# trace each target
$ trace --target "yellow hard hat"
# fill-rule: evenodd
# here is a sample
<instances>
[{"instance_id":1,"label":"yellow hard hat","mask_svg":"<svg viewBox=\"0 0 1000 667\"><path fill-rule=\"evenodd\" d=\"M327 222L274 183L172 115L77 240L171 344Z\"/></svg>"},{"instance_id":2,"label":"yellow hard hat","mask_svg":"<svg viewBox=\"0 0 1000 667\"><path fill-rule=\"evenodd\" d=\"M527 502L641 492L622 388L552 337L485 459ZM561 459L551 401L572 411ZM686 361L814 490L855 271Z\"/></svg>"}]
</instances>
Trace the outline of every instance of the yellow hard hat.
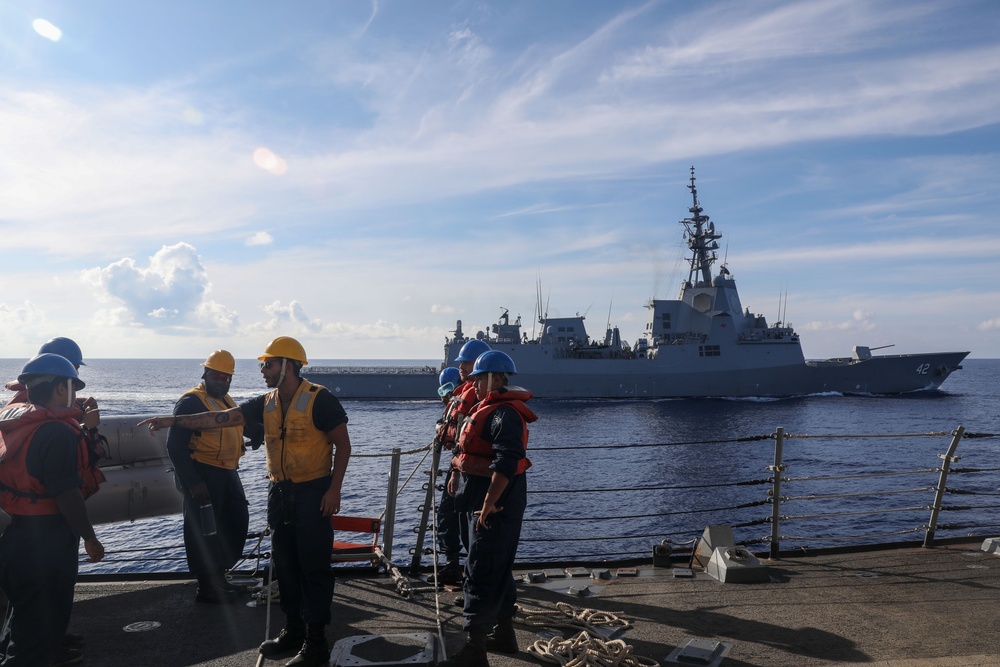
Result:
<instances>
[{"instance_id":1,"label":"yellow hard hat","mask_svg":"<svg viewBox=\"0 0 1000 667\"><path fill-rule=\"evenodd\" d=\"M280 336L272 341L267 347L262 355L257 360L264 360L270 358L285 358L295 360L300 362L304 365L308 364L305 351L303 347L298 341L293 338L285 336Z\"/></svg>"},{"instance_id":2,"label":"yellow hard hat","mask_svg":"<svg viewBox=\"0 0 1000 667\"><path fill-rule=\"evenodd\" d=\"M216 350L209 355L205 362L200 364L206 368L231 375L235 374L235 360L232 354L225 350Z\"/></svg>"}]
</instances>

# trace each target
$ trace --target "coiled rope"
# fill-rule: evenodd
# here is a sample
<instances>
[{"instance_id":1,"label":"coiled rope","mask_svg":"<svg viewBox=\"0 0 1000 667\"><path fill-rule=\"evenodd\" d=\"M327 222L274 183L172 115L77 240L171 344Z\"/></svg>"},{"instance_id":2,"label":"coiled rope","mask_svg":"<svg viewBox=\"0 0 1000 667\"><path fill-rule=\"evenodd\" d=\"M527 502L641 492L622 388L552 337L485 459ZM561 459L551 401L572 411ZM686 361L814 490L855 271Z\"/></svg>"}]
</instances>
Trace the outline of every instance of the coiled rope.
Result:
<instances>
[{"instance_id":1,"label":"coiled rope","mask_svg":"<svg viewBox=\"0 0 1000 667\"><path fill-rule=\"evenodd\" d=\"M633 654L633 647L620 640L606 641L596 637L591 637L585 630L566 640L558 636L547 640L539 639L526 649L544 661L568 667L596 666L605 667L659 667L659 661Z\"/></svg>"},{"instance_id":2,"label":"coiled rope","mask_svg":"<svg viewBox=\"0 0 1000 667\"><path fill-rule=\"evenodd\" d=\"M556 610L534 609L518 605L518 610L524 617L522 623L529 626L538 627L567 627L599 634L602 628L608 630L612 634L626 630L632 627L631 623L619 615L625 612L610 612L587 608L578 609L567 603L557 601Z\"/></svg>"}]
</instances>

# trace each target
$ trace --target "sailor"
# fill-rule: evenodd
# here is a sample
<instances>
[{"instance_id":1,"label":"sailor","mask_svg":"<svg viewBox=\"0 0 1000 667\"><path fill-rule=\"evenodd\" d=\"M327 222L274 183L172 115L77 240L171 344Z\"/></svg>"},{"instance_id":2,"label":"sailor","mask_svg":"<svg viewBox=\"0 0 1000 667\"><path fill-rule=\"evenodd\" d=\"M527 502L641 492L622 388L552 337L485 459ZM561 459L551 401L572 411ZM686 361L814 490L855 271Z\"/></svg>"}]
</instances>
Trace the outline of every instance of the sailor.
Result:
<instances>
[{"instance_id":1,"label":"sailor","mask_svg":"<svg viewBox=\"0 0 1000 667\"><path fill-rule=\"evenodd\" d=\"M437 536L439 549L445 554L446 563L437 573L440 583L448 585L460 584L462 580L461 551L461 540L459 526L459 516L455 509L453 496L447 492L447 475L444 488L437 509ZM440 372L438 394L445 406L442 417L437 422L434 444L438 455L444 450L448 452L449 476L450 472L451 451L454 447L455 439L453 416L458 402L455 396L456 388L463 384L459 368L447 367Z\"/></svg>"},{"instance_id":2,"label":"sailor","mask_svg":"<svg viewBox=\"0 0 1000 667\"><path fill-rule=\"evenodd\" d=\"M442 663L442 667L488 667L487 650L513 654L519 650L513 626L516 592L512 571L526 505L526 470L532 465L526 456L528 425L538 418L526 404L532 393L522 387L508 386L508 377L517 372L510 356L498 351L487 351L477 358L471 373L478 402L460 431L452 478L457 482L456 504L468 525L468 556L465 570L463 627L468 634L467 641L454 657Z\"/></svg>"},{"instance_id":3,"label":"sailor","mask_svg":"<svg viewBox=\"0 0 1000 667\"><path fill-rule=\"evenodd\" d=\"M43 344L36 354L51 353L56 354L65 358L71 362L75 369L79 370L80 366L86 365L83 361L82 351L78 344L70 338L62 337L56 337ZM27 402L27 392L23 384L17 380L13 380L6 383L5 387L9 390L17 393L6 404Z\"/></svg>"},{"instance_id":4,"label":"sailor","mask_svg":"<svg viewBox=\"0 0 1000 667\"><path fill-rule=\"evenodd\" d=\"M478 339L471 339L463 345L454 361L459 363L458 369L460 382L454 391L450 406L446 411L444 421L439 430L443 447L448 450L453 450L462 426L478 401L473 383L469 376L478 357L491 349L487 343ZM438 515L439 521L438 525L439 545L445 552L446 562L439 575L442 584L460 584L464 576L464 568L461 563L460 554L461 545L465 544L467 550L467 526L460 516L456 516L454 522L449 522L450 516L444 514L445 509L455 513L455 506L453 500L457 488L458 476L453 476L454 468L450 467ZM445 517L443 527L441 517Z\"/></svg>"},{"instance_id":5,"label":"sailor","mask_svg":"<svg viewBox=\"0 0 1000 667\"><path fill-rule=\"evenodd\" d=\"M89 463L89 453L80 422L90 424L96 409L82 415L75 393L85 387L72 363L59 355L44 352L27 362L16 380L26 389L26 401L7 405L0 413L0 506L13 520L0 537L0 586L8 597L8 606L0 647L0 665L68 665L82 661L81 651L61 646L69 623L78 568L79 541L82 537L89 561L98 562L105 552L86 513L85 498L97 491L100 481Z\"/></svg>"},{"instance_id":6,"label":"sailor","mask_svg":"<svg viewBox=\"0 0 1000 667\"><path fill-rule=\"evenodd\" d=\"M173 425L168 432L167 451L174 468L176 482L183 495L184 539L189 571L196 575L198 582L196 602L217 603L234 601L239 590L226 580L225 572L234 566L242 555L249 524L248 504L238 472L239 460L245 454L244 428L234 427L198 431ZM202 382L182 395L175 405L174 415L196 414L206 411L220 412L236 406L228 393L235 370L235 358L227 350L216 350L210 354L203 364Z\"/></svg>"},{"instance_id":7,"label":"sailor","mask_svg":"<svg viewBox=\"0 0 1000 667\"><path fill-rule=\"evenodd\" d=\"M330 621L334 576L331 565L333 531L330 516L340 511L342 485L351 450L346 414L338 400L325 388L300 378L300 368L308 363L304 349L296 339L282 336L273 340L258 359L268 393L221 412L155 417L140 422L152 431L175 426L199 431L248 424L263 424L267 471L270 479L267 513L282 611L286 614L286 625L276 638L265 641L258 649L263 656L271 657L299 650L287 667L314 667L329 664L330 648L325 632Z\"/></svg>"},{"instance_id":8,"label":"sailor","mask_svg":"<svg viewBox=\"0 0 1000 667\"><path fill-rule=\"evenodd\" d=\"M97 401L92 396L85 399L77 399L76 405L79 409L80 422L88 445L88 462L93 476L97 478L97 484L105 482L104 474L98 469L98 462L107 455L107 440L99 434L100 413ZM81 348L74 340L66 337L55 337L42 345L38 351L38 355L49 353L58 355L69 361L77 371L85 365ZM26 387L18 380L12 380L5 384L7 389L16 392L6 405L29 402ZM75 635L69 635L67 642L76 648L83 640Z\"/></svg>"}]
</instances>

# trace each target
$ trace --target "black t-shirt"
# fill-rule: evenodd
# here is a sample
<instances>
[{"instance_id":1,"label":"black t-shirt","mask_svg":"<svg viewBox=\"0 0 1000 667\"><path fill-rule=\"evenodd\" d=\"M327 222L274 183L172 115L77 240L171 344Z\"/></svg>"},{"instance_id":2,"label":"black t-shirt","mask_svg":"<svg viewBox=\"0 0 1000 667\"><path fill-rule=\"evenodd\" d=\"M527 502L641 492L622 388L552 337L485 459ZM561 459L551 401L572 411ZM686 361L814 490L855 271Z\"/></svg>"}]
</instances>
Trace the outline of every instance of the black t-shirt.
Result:
<instances>
[{"instance_id":1,"label":"black t-shirt","mask_svg":"<svg viewBox=\"0 0 1000 667\"><path fill-rule=\"evenodd\" d=\"M28 473L40 481L48 493L55 497L75 487L82 487L83 481L78 474L78 451L77 447L78 433L64 422L46 422L32 436L26 456L26 466Z\"/></svg>"},{"instance_id":2,"label":"black t-shirt","mask_svg":"<svg viewBox=\"0 0 1000 667\"><path fill-rule=\"evenodd\" d=\"M321 387L318 392L313 407L313 423L316 429L325 433L334 429L340 425L348 423L348 417L340 402L328 389ZM250 423L263 423L264 415L264 408L266 401L267 393L240 403L239 407L246 421Z\"/></svg>"}]
</instances>

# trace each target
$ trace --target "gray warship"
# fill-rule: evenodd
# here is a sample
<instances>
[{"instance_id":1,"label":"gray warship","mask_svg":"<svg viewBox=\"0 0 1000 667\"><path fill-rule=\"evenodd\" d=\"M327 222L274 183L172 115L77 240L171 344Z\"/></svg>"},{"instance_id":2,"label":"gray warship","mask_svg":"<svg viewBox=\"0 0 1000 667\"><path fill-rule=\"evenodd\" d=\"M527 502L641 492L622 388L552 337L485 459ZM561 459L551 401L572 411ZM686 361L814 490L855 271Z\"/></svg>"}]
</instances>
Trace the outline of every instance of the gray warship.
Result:
<instances>
[{"instance_id":1,"label":"gray warship","mask_svg":"<svg viewBox=\"0 0 1000 667\"><path fill-rule=\"evenodd\" d=\"M763 315L753 314L741 304L735 280L724 263L713 276L721 235L700 205L692 166L689 189L692 197L691 216L680 220L690 253L690 271L676 299L652 299L645 305L649 312L645 329L633 346L623 340L617 327L608 327L603 338L590 338L582 316L553 318L538 313L539 334L531 338L522 329L520 315L512 322L507 310L489 330L476 332L474 337L511 356L519 370L517 383L531 389L537 398L558 399L618 398L785 397L828 393L886 395L937 390L970 352L950 352L911 354L872 354L882 348L854 345L851 356L817 360L805 360L797 331L788 323L769 324ZM325 386L341 399L397 400L436 398L438 367L305 367L305 377ZM458 351L469 340L458 321L452 336L446 339L443 366L457 366Z\"/></svg>"}]
</instances>

